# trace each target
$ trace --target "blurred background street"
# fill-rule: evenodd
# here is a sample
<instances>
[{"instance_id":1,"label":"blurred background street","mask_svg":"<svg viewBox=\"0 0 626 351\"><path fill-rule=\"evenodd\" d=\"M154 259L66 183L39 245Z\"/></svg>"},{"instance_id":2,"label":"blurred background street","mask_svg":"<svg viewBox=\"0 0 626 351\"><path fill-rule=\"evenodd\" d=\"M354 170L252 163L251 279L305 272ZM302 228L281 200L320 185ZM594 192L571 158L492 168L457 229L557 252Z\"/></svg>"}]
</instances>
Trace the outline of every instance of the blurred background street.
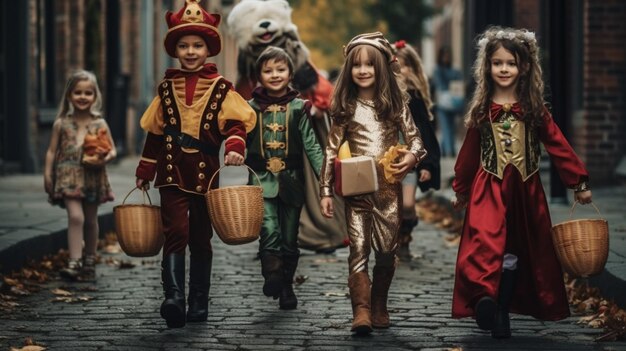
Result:
<instances>
[{"instance_id":1,"label":"blurred background street","mask_svg":"<svg viewBox=\"0 0 626 351\"><path fill-rule=\"evenodd\" d=\"M450 313L460 214L450 211L452 167L465 134L461 111L454 116L453 149L442 157L442 189L427 196L418 193L419 206L434 206L444 212L425 217L414 231L411 247L415 259L399 266L390 294L392 328L363 339L350 337L350 300L347 294L347 249L341 248L326 254L303 250L296 291L301 303L296 311L279 312L276 301L263 297L259 262L255 260L257 243L228 247L214 237L215 255L208 322L169 331L157 313L162 296L159 256L142 259L127 257L113 244L99 251L98 282L69 285L59 279L52 256L67 245L67 211L49 205L43 186L44 159L66 79L77 68L95 72L104 98L104 114L117 147L118 159L107 168L116 199L98 208L102 240L114 232L113 209L134 186L134 172L145 136L138 123L166 69L179 63L164 52L165 11L179 9L185 0L26 0L0 2L0 311L0 350L38 344L51 350L420 350L626 350L626 325L612 319L616 314L600 312L602 301L615 303L616 309L626 309L626 43L626 1L616 0L344 0L289 0L292 19L316 69L332 82L343 60L342 47L355 34L380 30L392 43L403 39L419 51L434 94L433 76L441 49L450 50L450 66L461 73L461 94L470 98L474 84L471 70L476 54L475 36L492 25L526 28L536 33L541 52L547 104L557 124L589 170L595 203L609 223L610 251L604 271L590 278L567 283L572 294L575 283L589 283L599 296L572 304L573 317L557 322L541 322L521 316L513 316L513 339L499 342L477 328L472 320L452 320ZM222 53L210 59L227 80L237 81L239 45L225 19L239 0L201 0L202 7L221 15ZM554 224L570 219L572 194L562 183L549 159L543 156L540 170ZM230 167L223 170L222 185L244 184L246 171ZM598 217L591 207L578 207L572 218ZM439 138L446 137L437 114L433 123ZM149 191L154 204L159 204L158 191ZM137 193L129 201L142 201Z\"/></svg>"}]
</instances>

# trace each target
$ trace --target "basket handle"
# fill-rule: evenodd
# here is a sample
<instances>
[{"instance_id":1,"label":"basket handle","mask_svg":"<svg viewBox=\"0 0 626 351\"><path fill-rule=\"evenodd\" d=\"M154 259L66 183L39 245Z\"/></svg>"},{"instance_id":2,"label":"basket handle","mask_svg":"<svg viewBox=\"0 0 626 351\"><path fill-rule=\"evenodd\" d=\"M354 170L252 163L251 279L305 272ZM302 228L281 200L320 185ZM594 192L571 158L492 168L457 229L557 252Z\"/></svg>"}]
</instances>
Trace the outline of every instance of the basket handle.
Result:
<instances>
[{"instance_id":1,"label":"basket handle","mask_svg":"<svg viewBox=\"0 0 626 351\"><path fill-rule=\"evenodd\" d=\"M571 220L571 218L573 214L574 209L578 203L578 201L574 201L574 203L571 209L570 210L570 214L569 216ZM592 202L589 203L594 207L597 212L599 217L601 218L601 214L597 206Z\"/></svg>"},{"instance_id":2,"label":"basket handle","mask_svg":"<svg viewBox=\"0 0 626 351\"><path fill-rule=\"evenodd\" d=\"M151 200L149 194L145 188L141 188L135 187L130 190L130 191L125 197L122 203L123 206L124 204L127 199L132 192L138 189L140 189L142 190L143 200L144 205L146 196L148 197L149 204L152 205Z\"/></svg>"},{"instance_id":3,"label":"basket handle","mask_svg":"<svg viewBox=\"0 0 626 351\"><path fill-rule=\"evenodd\" d=\"M210 179L208 186L207 192L210 191L211 187L212 184L215 177L221 170L230 165L223 165L214 173ZM254 170L244 163L243 166L247 167L249 171L253 173L260 185L260 179Z\"/></svg>"}]
</instances>

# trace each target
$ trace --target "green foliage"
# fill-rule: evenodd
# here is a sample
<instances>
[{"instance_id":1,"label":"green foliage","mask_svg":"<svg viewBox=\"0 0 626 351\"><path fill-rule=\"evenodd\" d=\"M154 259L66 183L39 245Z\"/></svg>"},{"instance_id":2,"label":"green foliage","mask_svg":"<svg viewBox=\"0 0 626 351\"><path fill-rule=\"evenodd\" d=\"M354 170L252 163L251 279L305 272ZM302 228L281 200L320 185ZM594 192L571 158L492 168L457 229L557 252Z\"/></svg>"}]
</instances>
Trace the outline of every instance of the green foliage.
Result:
<instances>
[{"instance_id":1,"label":"green foliage","mask_svg":"<svg viewBox=\"0 0 626 351\"><path fill-rule=\"evenodd\" d=\"M399 39L403 39L409 42L418 42L422 35L422 21L433 14L433 8L423 4L421 0L396 0L392 1L378 0L290 0L293 9L292 20L297 25L301 39L310 50L313 63L320 68L329 70L341 66L343 62L342 47L355 35L366 32L381 31L392 41Z\"/></svg>"},{"instance_id":2,"label":"green foliage","mask_svg":"<svg viewBox=\"0 0 626 351\"><path fill-rule=\"evenodd\" d=\"M402 39L412 43L416 43L420 41L423 35L422 23L436 12L433 7L424 3L424 1L414 0L397 0L391 1L377 0L369 9L370 15L376 20L383 21L388 24L389 30L386 34L389 40L397 40Z\"/></svg>"}]
</instances>

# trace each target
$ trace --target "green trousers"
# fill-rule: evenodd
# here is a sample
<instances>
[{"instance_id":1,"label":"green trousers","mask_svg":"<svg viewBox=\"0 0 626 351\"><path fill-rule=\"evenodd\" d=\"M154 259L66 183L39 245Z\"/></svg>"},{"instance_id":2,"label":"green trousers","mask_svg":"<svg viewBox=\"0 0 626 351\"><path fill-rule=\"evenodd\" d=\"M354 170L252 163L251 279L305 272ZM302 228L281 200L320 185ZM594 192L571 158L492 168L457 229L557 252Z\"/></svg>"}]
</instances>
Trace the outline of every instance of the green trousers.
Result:
<instances>
[{"instance_id":1,"label":"green trousers","mask_svg":"<svg viewBox=\"0 0 626 351\"><path fill-rule=\"evenodd\" d=\"M264 215L260 238L260 246L259 253L270 252L276 254L295 255L299 254L297 239L299 227L299 219L302 207L289 205L284 202L278 196L274 198L264 198Z\"/></svg>"}]
</instances>

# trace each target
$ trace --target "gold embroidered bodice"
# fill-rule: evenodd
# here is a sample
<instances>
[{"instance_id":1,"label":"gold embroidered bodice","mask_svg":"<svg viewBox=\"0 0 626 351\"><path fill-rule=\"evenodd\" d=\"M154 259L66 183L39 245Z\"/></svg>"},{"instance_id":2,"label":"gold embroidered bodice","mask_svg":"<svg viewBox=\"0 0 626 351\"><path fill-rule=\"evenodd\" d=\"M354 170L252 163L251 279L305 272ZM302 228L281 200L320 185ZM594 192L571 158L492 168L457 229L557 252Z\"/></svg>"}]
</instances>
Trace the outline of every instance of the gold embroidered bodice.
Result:
<instances>
[{"instance_id":1,"label":"gold embroidered bodice","mask_svg":"<svg viewBox=\"0 0 626 351\"><path fill-rule=\"evenodd\" d=\"M482 123L479 129L481 134L481 160L482 166L485 171L494 175L502 180L505 167L510 164L517 168L521 175L524 181L537 171L539 167L540 151L538 139L536 132L526 126L525 122L516 118L514 114L506 112L491 122L486 122Z\"/></svg>"}]
</instances>

